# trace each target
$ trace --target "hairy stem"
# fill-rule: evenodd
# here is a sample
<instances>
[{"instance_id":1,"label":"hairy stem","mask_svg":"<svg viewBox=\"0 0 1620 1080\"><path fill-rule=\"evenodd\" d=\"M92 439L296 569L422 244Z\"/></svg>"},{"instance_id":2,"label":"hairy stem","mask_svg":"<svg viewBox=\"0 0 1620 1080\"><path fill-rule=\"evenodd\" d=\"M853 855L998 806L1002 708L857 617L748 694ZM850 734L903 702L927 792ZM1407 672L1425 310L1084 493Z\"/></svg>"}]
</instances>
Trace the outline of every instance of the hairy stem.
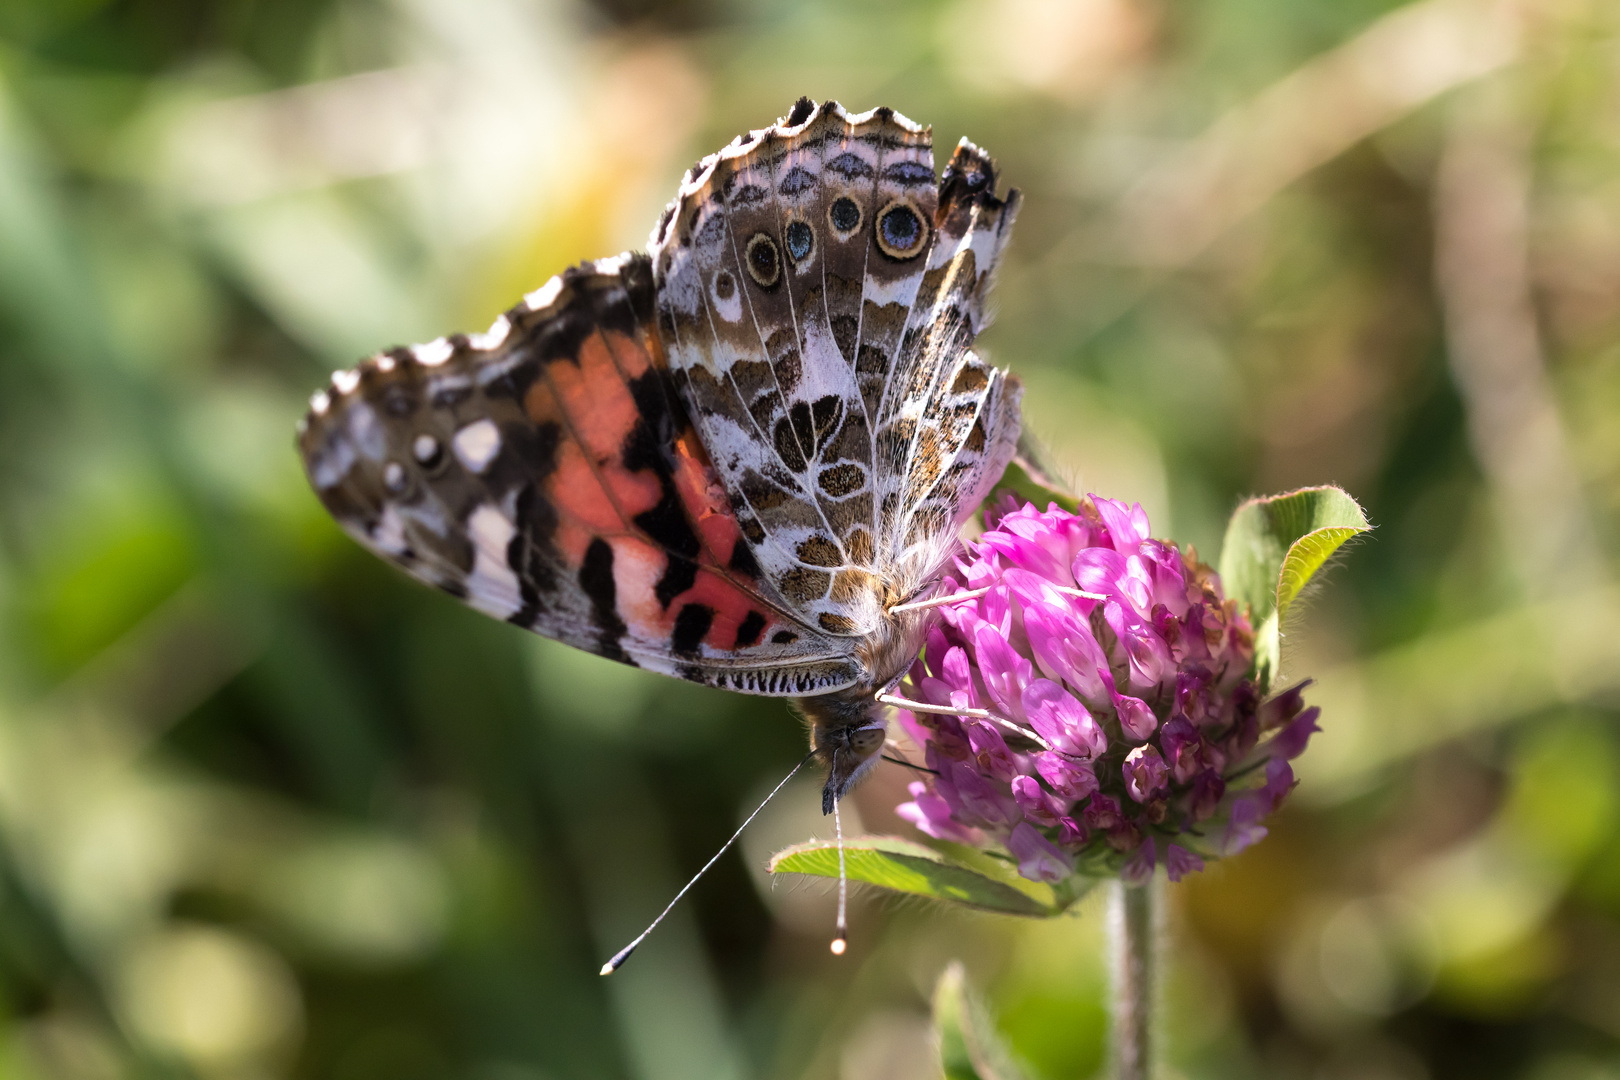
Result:
<instances>
[{"instance_id":1,"label":"hairy stem","mask_svg":"<svg viewBox=\"0 0 1620 1080\"><path fill-rule=\"evenodd\" d=\"M1158 908L1162 888L1155 879L1137 887L1117 881L1112 883L1109 910L1113 1011L1113 1051L1117 1080L1149 1080L1153 1070L1155 1022L1158 978Z\"/></svg>"}]
</instances>

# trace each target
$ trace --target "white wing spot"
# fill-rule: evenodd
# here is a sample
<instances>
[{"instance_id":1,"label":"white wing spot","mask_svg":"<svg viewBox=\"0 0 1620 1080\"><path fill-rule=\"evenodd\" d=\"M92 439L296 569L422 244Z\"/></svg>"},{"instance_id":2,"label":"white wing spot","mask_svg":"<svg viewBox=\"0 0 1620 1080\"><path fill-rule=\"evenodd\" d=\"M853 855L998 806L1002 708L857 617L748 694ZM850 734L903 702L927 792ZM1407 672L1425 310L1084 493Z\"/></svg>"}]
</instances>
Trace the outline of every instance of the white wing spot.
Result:
<instances>
[{"instance_id":1,"label":"white wing spot","mask_svg":"<svg viewBox=\"0 0 1620 1080\"><path fill-rule=\"evenodd\" d=\"M452 443L455 454L465 468L474 473L482 473L500 450L501 440L498 428L492 420L486 418L474 422L460 429L453 437Z\"/></svg>"},{"instance_id":2,"label":"white wing spot","mask_svg":"<svg viewBox=\"0 0 1620 1080\"><path fill-rule=\"evenodd\" d=\"M538 289L528 294L524 297L526 305L532 310L539 310L546 307L555 301L561 291L563 284L561 277L553 277Z\"/></svg>"},{"instance_id":3,"label":"white wing spot","mask_svg":"<svg viewBox=\"0 0 1620 1080\"><path fill-rule=\"evenodd\" d=\"M412 352L416 358L422 365L432 367L442 365L453 355L454 349L447 339L440 337L430 342L414 346Z\"/></svg>"},{"instance_id":4,"label":"white wing spot","mask_svg":"<svg viewBox=\"0 0 1620 1080\"><path fill-rule=\"evenodd\" d=\"M471 335L470 342L473 348L482 351L491 351L498 348L502 345L511 329L511 323L504 314L497 318L485 333Z\"/></svg>"},{"instance_id":5,"label":"white wing spot","mask_svg":"<svg viewBox=\"0 0 1620 1080\"><path fill-rule=\"evenodd\" d=\"M324 416L330 407L331 401L329 396L324 390L315 392L310 399L310 409L317 416Z\"/></svg>"},{"instance_id":6,"label":"white wing spot","mask_svg":"<svg viewBox=\"0 0 1620 1080\"><path fill-rule=\"evenodd\" d=\"M711 287L715 313L729 323L739 323L742 316L742 296L734 279L728 270L721 270L715 274Z\"/></svg>"},{"instance_id":7,"label":"white wing spot","mask_svg":"<svg viewBox=\"0 0 1620 1080\"><path fill-rule=\"evenodd\" d=\"M360 380L360 375L357 369L334 371L331 378L332 386L342 394L352 393L358 387Z\"/></svg>"},{"instance_id":8,"label":"white wing spot","mask_svg":"<svg viewBox=\"0 0 1620 1080\"><path fill-rule=\"evenodd\" d=\"M416 437L412 444L412 452L417 461L423 464L427 464L435 459L439 452L439 446L437 441L432 435L422 434Z\"/></svg>"},{"instance_id":9,"label":"white wing spot","mask_svg":"<svg viewBox=\"0 0 1620 1080\"><path fill-rule=\"evenodd\" d=\"M355 462L355 453L353 447L347 440L335 442L328 450L312 459L310 474L312 482L318 490L327 490L337 485L347 474Z\"/></svg>"},{"instance_id":10,"label":"white wing spot","mask_svg":"<svg viewBox=\"0 0 1620 1080\"><path fill-rule=\"evenodd\" d=\"M864 301L883 307L897 303L909 309L915 300L918 289L921 283L921 275L909 275L887 282L882 282L870 275L864 278Z\"/></svg>"},{"instance_id":11,"label":"white wing spot","mask_svg":"<svg viewBox=\"0 0 1620 1080\"><path fill-rule=\"evenodd\" d=\"M507 551L516 530L496 506L485 503L476 508L467 520L468 534L474 545L474 564L467 582L469 594L486 610L504 619L521 608L521 586L507 562Z\"/></svg>"},{"instance_id":12,"label":"white wing spot","mask_svg":"<svg viewBox=\"0 0 1620 1080\"><path fill-rule=\"evenodd\" d=\"M349 435L359 453L375 461L384 460L387 452L387 436L383 425L372 408L363 400L357 400L351 403L347 413L347 425Z\"/></svg>"},{"instance_id":13,"label":"white wing spot","mask_svg":"<svg viewBox=\"0 0 1620 1080\"><path fill-rule=\"evenodd\" d=\"M377 372L386 373L393 371L397 363L391 355L383 354L376 357L374 361Z\"/></svg>"},{"instance_id":14,"label":"white wing spot","mask_svg":"<svg viewBox=\"0 0 1620 1080\"><path fill-rule=\"evenodd\" d=\"M465 374L455 373L430 380L427 384L427 396L431 399L447 393L459 396L471 388L472 382Z\"/></svg>"},{"instance_id":15,"label":"white wing spot","mask_svg":"<svg viewBox=\"0 0 1620 1080\"><path fill-rule=\"evenodd\" d=\"M381 518L370 538L372 543L379 549L391 555L403 554L407 546L404 534L403 522L395 506L391 504L386 504Z\"/></svg>"}]
</instances>

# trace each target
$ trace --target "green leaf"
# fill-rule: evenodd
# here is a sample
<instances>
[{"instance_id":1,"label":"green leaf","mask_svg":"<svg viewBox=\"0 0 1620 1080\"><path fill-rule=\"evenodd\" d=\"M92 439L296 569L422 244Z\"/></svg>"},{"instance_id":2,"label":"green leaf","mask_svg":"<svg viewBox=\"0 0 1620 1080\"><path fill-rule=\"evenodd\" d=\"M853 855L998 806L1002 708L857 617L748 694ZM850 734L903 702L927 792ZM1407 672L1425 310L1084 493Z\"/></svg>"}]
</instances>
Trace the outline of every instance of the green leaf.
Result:
<instances>
[{"instance_id":1,"label":"green leaf","mask_svg":"<svg viewBox=\"0 0 1620 1080\"><path fill-rule=\"evenodd\" d=\"M1049 915L1062 913L1087 894L1101 881L1113 877L1112 871L1103 869L1098 877L1099 866L1082 863L1078 872L1052 885L1030 881L1023 877L1009 858L995 855L976 847L931 838L925 845L951 862L1034 897L1049 909Z\"/></svg>"},{"instance_id":2,"label":"green leaf","mask_svg":"<svg viewBox=\"0 0 1620 1080\"><path fill-rule=\"evenodd\" d=\"M1021 1080L1023 1074L1002 1041L981 1001L967 984L963 967L959 961L953 961L940 976L933 995L932 1010L941 1059L942 1073L945 1080Z\"/></svg>"},{"instance_id":3,"label":"green leaf","mask_svg":"<svg viewBox=\"0 0 1620 1080\"><path fill-rule=\"evenodd\" d=\"M992 874L987 867L971 867L927 846L893 836L865 836L844 841L846 871L849 878L896 891L987 911L1028 916L1052 916L1068 905L1059 903L1049 887L1009 875ZM774 855L768 868L773 873L796 873L833 878L839 874L837 844L818 840L792 846Z\"/></svg>"},{"instance_id":4,"label":"green leaf","mask_svg":"<svg viewBox=\"0 0 1620 1080\"><path fill-rule=\"evenodd\" d=\"M1079 498L1068 491L1061 481L1055 480L1054 469L1049 465L1044 449L1026 432L1020 435L1016 453L988 500L993 503L1004 492L1009 492L1043 510L1053 501L1071 512L1078 511Z\"/></svg>"},{"instance_id":5,"label":"green leaf","mask_svg":"<svg viewBox=\"0 0 1620 1080\"><path fill-rule=\"evenodd\" d=\"M1226 593L1248 607L1250 619L1255 628L1255 675L1265 693L1278 672L1281 624L1294 600L1330 557L1349 539L1372 528L1359 505L1342 488L1322 486L1244 502L1232 515L1224 541L1219 570Z\"/></svg>"}]
</instances>

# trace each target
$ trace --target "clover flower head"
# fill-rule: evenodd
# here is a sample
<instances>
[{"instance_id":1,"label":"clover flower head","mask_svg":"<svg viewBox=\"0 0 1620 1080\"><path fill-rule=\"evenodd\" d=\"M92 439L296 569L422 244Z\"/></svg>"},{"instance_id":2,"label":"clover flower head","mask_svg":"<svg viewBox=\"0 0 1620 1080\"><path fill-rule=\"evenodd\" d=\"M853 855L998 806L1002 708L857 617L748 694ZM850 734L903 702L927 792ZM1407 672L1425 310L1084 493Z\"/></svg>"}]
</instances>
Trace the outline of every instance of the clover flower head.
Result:
<instances>
[{"instance_id":1,"label":"clover flower head","mask_svg":"<svg viewBox=\"0 0 1620 1080\"><path fill-rule=\"evenodd\" d=\"M1318 709L1304 709L1301 684L1264 700L1249 675L1254 649L1251 625L1196 553L1153 538L1141 507L1091 496L1073 514L1052 503L1045 512L1008 500L987 514L988 527L944 579L938 596L962 593L962 600L945 603L908 678L907 696L940 712L901 711L900 722L923 748L930 777L910 785L911 798L897 812L930 837L1002 849L1028 879L1055 883L1078 871L1118 874L1131 883L1145 881L1161 863L1172 881L1203 868L1205 859L1236 853L1267 835L1263 822L1294 786L1291 765L1317 727Z\"/></svg>"}]
</instances>

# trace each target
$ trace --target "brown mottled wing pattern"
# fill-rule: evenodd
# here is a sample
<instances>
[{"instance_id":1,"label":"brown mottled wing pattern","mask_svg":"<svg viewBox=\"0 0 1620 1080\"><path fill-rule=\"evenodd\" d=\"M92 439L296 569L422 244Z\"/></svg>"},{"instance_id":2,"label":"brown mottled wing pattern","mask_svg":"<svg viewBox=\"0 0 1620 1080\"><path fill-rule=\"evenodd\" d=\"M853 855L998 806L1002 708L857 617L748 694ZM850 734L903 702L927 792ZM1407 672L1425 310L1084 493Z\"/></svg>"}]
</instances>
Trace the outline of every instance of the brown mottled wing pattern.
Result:
<instances>
[{"instance_id":1,"label":"brown mottled wing pattern","mask_svg":"<svg viewBox=\"0 0 1620 1080\"><path fill-rule=\"evenodd\" d=\"M755 562L753 545L677 395L653 323L653 281L647 256L631 255L578 267L554 279L480 335L463 335L384 353L333 377L331 388L316 394L299 438L307 473L326 509L362 544L484 612L607 657L661 672L756 694L795 696L823 693L853 683L861 672L846 646L808 621Z\"/></svg>"},{"instance_id":2,"label":"brown mottled wing pattern","mask_svg":"<svg viewBox=\"0 0 1620 1080\"><path fill-rule=\"evenodd\" d=\"M917 576L901 564L937 561L944 545L1010 456L1018 431L1017 384L970 354L969 347L983 320L983 294L1018 207L1017 192L999 200L991 160L965 142L936 188L930 133L886 108L851 117L838 104L803 101L773 128L753 132L695 166L652 237L659 326L682 395L725 483L737 498L739 519L763 572L795 609L831 634L870 635L884 617L879 601L885 586Z\"/></svg>"}]
</instances>

